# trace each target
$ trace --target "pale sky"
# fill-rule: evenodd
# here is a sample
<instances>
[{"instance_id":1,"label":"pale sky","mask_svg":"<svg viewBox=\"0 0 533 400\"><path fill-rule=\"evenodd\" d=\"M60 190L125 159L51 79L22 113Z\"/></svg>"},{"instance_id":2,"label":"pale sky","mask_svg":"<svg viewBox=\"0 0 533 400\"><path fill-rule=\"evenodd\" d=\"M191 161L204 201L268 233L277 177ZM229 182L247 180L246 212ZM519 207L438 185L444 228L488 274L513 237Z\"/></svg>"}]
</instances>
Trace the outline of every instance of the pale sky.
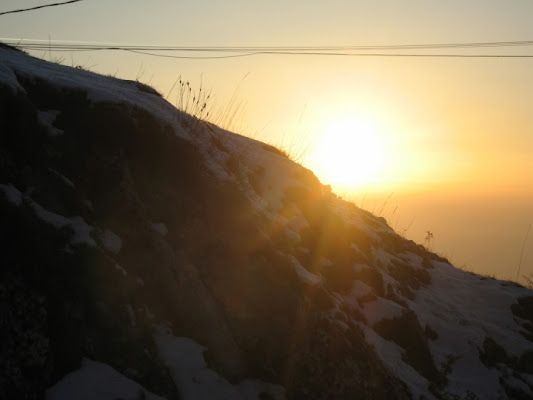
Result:
<instances>
[{"instance_id":1,"label":"pale sky","mask_svg":"<svg viewBox=\"0 0 533 400\"><path fill-rule=\"evenodd\" d=\"M303 153L302 162L314 171L324 183L332 183L336 190L356 200L379 193L386 197L391 192L400 193L397 200L406 220L425 218L428 226L420 222L411 235L420 242L426 228L451 239L442 244L442 251L461 253L462 244L454 241L452 232L463 223L483 225L494 232L494 242L503 229L490 223L495 209L517 222L505 228L514 235L498 254L510 253L506 259L517 261L521 238L533 215L533 59L401 58L381 58L259 55L252 57L211 60L164 59L117 51L64 53L39 51L32 54L48 59L59 59L70 65L80 65L95 71L150 83L165 95L179 76L213 91L215 109L221 110L218 122L229 125L238 132L283 146L297 155ZM73 4L0 17L0 38L97 42L124 44L204 46L258 46L381 45L488 42L533 40L533 0L375 1L196 1L86 0ZM533 54L533 46L524 47L452 50L447 53ZM464 198L462 213L456 220L434 208L453 197L452 203ZM2 0L0 12L44 4L52 1ZM364 131L356 141L335 135L335 131ZM525 260L533 274L533 233ZM227 110L231 97L238 110L234 121L223 120L232 113ZM480 245L473 233L461 241L474 241L463 252ZM430 214L413 205L420 201L435 212ZM473 269L490 262L477 256ZM335 174L341 169L354 173ZM469 213L478 219L468 222ZM332 141L342 145L328 147Z\"/></svg>"}]
</instances>

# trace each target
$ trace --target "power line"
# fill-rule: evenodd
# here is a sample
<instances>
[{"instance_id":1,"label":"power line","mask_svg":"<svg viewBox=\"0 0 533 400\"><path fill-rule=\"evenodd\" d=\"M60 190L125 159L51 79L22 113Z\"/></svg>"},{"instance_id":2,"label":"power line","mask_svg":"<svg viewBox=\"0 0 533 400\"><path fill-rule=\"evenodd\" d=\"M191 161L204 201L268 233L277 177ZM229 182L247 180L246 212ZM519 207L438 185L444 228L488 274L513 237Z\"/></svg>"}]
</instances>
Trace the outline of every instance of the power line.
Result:
<instances>
[{"instance_id":1,"label":"power line","mask_svg":"<svg viewBox=\"0 0 533 400\"><path fill-rule=\"evenodd\" d=\"M17 42L20 47L35 47L52 46L57 49L79 49L96 50L109 48L114 49L118 48L123 49L160 51L206 51L229 52L284 51L346 51L369 50L401 50L424 49L463 48L483 48L529 46L533 46L533 40L486 42L437 43L429 44L410 44L388 45L329 46L172 46L150 45L129 45L100 43L78 42L52 42L41 40L25 40ZM14 39L0 39L1 40L14 42Z\"/></svg>"},{"instance_id":2,"label":"power line","mask_svg":"<svg viewBox=\"0 0 533 400\"><path fill-rule=\"evenodd\" d=\"M144 51L135 50L121 49L129 52L146 55L165 58L186 59L217 59L243 57L247 57L261 55L288 55L292 56L296 55L303 56L335 56L358 57L404 57L427 58L533 58L533 54L529 55L523 54L506 55L502 54L438 54L417 54L371 53L351 53L317 52L298 52L276 51L260 51L248 53L241 53L232 55L214 56L177 56L166 54L157 54ZM117 48L116 50L122 50Z\"/></svg>"},{"instance_id":3,"label":"power line","mask_svg":"<svg viewBox=\"0 0 533 400\"><path fill-rule=\"evenodd\" d=\"M447 53L418 53L412 51L463 49L474 50L488 48L500 48L533 46L533 40L488 42L442 43L432 44L410 44L370 46L265 46L162 46L152 45L126 45L80 42L50 42L35 40L28 40L16 42L12 39L0 39L10 44L22 49L72 52L77 51L102 51L109 50L124 51L157 57L183 59L215 59L245 57L261 55L304 56L336 56L359 57L407 57L430 58L533 58L533 54L519 54ZM168 53L216 53L216 55L177 55ZM409 53L401 52L410 49Z\"/></svg>"},{"instance_id":4,"label":"power line","mask_svg":"<svg viewBox=\"0 0 533 400\"><path fill-rule=\"evenodd\" d=\"M166 54L157 54L144 51L128 49L119 49L133 53L163 58L184 59L223 59L232 58L247 57L262 54L258 52L246 53L241 53L228 55L212 56L177 56Z\"/></svg>"},{"instance_id":5,"label":"power line","mask_svg":"<svg viewBox=\"0 0 533 400\"><path fill-rule=\"evenodd\" d=\"M61 2L42 5L24 9L18 9L9 11L1 12L0 11L0 16L2 15L18 13L24 12L31 11L44 8L58 6L79 2L85 0L71 0L69 1Z\"/></svg>"}]
</instances>

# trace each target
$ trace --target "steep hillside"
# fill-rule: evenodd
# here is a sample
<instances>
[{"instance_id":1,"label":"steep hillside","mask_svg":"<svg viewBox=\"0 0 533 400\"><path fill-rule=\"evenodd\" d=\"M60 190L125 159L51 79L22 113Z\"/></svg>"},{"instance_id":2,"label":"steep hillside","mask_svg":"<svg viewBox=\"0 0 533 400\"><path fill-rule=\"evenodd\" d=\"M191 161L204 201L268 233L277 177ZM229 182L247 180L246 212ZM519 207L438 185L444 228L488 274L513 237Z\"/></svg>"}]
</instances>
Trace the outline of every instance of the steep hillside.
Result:
<instances>
[{"instance_id":1,"label":"steep hillside","mask_svg":"<svg viewBox=\"0 0 533 400\"><path fill-rule=\"evenodd\" d=\"M0 398L98 399L533 399L533 292L512 283L489 279L456 269L445 260L396 234L383 220L335 196L310 171L288 159L270 146L223 130L178 111L147 86L44 62L7 47L0 52Z\"/></svg>"}]
</instances>

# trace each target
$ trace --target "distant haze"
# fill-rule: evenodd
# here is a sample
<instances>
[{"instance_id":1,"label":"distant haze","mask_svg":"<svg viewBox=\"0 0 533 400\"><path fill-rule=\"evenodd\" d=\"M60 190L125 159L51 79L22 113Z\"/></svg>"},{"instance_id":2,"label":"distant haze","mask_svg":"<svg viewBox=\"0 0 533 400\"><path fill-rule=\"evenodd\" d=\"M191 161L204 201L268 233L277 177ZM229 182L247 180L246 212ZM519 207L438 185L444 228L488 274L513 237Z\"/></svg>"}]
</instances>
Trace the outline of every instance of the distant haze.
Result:
<instances>
[{"instance_id":1,"label":"distant haze","mask_svg":"<svg viewBox=\"0 0 533 400\"><path fill-rule=\"evenodd\" d=\"M345 195L357 204L386 218L391 227L408 238L430 247L434 251L447 258L456 266L473 272L502 279L523 281L522 276L533 276L533 225L524 245L529 224L533 219L533 191L512 191L501 193L495 191L465 190L448 191L448 187L435 186L434 190L372 193ZM434 236L429 243L425 240L429 230ZM520 262L520 276L517 275Z\"/></svg>"}]
</instances>

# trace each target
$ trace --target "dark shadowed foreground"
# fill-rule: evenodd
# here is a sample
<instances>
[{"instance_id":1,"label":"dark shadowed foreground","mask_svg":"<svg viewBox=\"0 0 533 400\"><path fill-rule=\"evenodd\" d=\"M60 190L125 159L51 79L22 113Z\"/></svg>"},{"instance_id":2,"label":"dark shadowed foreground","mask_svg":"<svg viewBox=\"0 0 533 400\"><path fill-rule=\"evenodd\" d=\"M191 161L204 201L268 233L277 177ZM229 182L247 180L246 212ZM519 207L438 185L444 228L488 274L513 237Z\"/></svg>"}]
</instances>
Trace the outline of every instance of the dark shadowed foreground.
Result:
<instances>
[{"instance_id":1,"label":"dark shadowed foreground","mask_svg":"<svg viewBox=\"0 0 533 400\"><path fill-rule=\"evenodd\" d=\"M41 61L9 48L0 48L0 372L0 398L95 399L353 399L529 399L533 397L533 292L518 286L457 270L445 260L393 232L384 221L336 197L308 171L268 145L227 132L178 111L143 84L119 80Z\"/></svg>"}]
</instances>

